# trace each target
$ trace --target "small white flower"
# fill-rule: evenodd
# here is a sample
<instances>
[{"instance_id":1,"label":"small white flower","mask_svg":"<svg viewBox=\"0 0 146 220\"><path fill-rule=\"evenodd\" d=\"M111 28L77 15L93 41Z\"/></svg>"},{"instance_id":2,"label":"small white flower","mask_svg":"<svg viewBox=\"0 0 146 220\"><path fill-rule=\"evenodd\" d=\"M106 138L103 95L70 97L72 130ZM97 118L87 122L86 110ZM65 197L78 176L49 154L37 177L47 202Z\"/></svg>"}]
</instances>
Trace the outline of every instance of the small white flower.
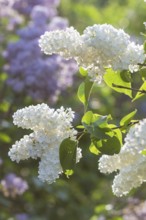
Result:
<instances>
[{"instance_id":1,"label":"small white flower","mask_svg":"<svg viewBox=\"0 0 146 220\"><path fill-rule=\"evenodd\" d=\"M8 154L12 161L20 162L18 161L23 160L30 158L37 159L35 158L40 158L39 169L39 177L42 181L46 181L50 183L54 182L59 176L63 171L60 163L59 156L59 148L62 141L67 138L71 138L72 140L76 141L76 137L77 131L72 128L72 122L74 117L74 113L71 108L67 108L66 110L62 107L56 110L51 108L45 104L37 104L39 105L26 107L15 112L13 116L14 124L20 127L33 130L33 131L30 135L26 135L21 139L14 144L10 150ZM76 162L78 162L82 156L81 151L78 147L77 149Z\"/></svg>"},{"instance_id":2,"label":"small white flower","mask_svg":"<svg viewBox=\"0 0 146 220\"><path fill-rule=\"evenodd\" d=\"M117 196L122 196L127 194L133 188L135 188L139 186L144 182L146 181L146 156L142 154L142 151L146 149L146 119L139 121L139 124L137 124L133 127L131 127L125 139L125 143L121 150L119 154L116 154L112 156L104 155L99 159L99 170L103 173L111 173L115 171L119 170L119 174L116 175L114 179L112 187L113 191L113 193Z\"/></svg>"}]
</instances>

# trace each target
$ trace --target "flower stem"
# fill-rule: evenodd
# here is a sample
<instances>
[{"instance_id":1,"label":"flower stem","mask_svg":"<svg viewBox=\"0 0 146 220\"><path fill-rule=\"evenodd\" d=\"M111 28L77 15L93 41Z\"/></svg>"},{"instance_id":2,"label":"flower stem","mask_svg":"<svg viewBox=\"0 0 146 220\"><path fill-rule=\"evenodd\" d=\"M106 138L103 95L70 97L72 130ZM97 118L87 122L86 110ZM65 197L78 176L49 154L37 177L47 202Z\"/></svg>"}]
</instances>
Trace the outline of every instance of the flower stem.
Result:
<instances>
[{"instance_id":1,"label":"flower stem","mask_svg":"<svg viewBox=\"0 0 146 220\"><path fill-rule=\"evenodd\" d=\"M134 88L130 88L125 86L117 85L113 83L112 86L117 88L126 89L130 90L135 91L146 94L146 90L142 90Z\"/></svg>"}]
</instances>

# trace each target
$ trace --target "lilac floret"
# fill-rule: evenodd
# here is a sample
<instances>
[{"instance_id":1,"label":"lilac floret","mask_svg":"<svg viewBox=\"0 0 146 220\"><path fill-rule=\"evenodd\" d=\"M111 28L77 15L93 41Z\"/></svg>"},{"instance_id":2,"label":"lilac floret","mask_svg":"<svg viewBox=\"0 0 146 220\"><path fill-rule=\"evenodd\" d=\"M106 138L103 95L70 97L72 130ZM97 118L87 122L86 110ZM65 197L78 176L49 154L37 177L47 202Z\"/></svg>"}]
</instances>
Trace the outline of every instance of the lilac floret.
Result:
<instances>
[{"instance_id":1,"label":"lilac floret","mask_svg":"<svg viewBox=\"0 0 146 220\"><path fill-rule=\"evenodd\" d=\"M28 185L26 181L25 181L20 177L16 176L14 173L10 173L6 175L4 179L2 179L0 183L1 183L1 189L3 192L5 196L14 197L17 195L21 195L28 189Z\"/></svg>"}]
</instances>

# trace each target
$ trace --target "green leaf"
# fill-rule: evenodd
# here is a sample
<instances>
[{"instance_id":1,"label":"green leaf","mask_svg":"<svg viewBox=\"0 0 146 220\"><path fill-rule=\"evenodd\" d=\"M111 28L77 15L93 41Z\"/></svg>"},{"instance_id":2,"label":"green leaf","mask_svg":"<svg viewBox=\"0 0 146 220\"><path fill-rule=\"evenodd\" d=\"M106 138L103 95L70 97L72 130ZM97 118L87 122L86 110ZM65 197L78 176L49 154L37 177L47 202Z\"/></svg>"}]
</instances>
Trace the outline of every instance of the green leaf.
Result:
<instances>
[{"instance_id":1,"label":"green leaf","mask_svg":"<svg viewBox=\"0 0 146 220\"><path fill-rule=\"evenodd\" d=\"M139 72L139 73L141 76L144 82L146 79L146 67L142 67Z\"/></svg>"},{"instance_id":2,"label":"green leaf","mask_svg":"<svg viewBox=\"0 0 146 220\"><path fill-rule=\"evenodd\" d=\"M87 108L90 95L93 84L87 76L85 82L82 82L79 87L78 90L77 94L80 101L84 104L85 108L86 111L86 107Z\"/></svg>"},{"instance_id":3,"label":"green leaf","mask_svg":"<svg viewBox=\"0 0 146 220\"><path fill-rule=\"evenodd\" d=\"M6 73L1 73L0 76L0 81L5 81L7 78L8 77Z\"/></svg>"},{"instance_id":4,"label":"green leaf","mask_svg":"<svg viewBox=\"0 0 146 220\"><path fill-rule=\"evenodd\" d=\"M125 82L131 82L132 81L131 74L129 71L125 70L121 71L120 70L120 75L121 79Z\"/></svg>"},{"instance_id":5,"label":"green leaf","mask_svg":"<svg viewBox=\"0 0 146 220\"><path fill-rule=\"evenodd\" d=\"M82 82L79 87L78 90L77 95L80 101L85 105L86 101L85 94L85 84L86 83Z\"/></svg>"},{"instance_id":6,"label":"green leaf","mask_svg":"<svg viewBox=\"0 0 146 220\"><path fill-rule=\"evenodd\" d=\"M9 143L11 142L11 138L6 134L2 132L0 132L0 139L2 142Z\"/></svg>"},{"instance_id":7,"label":"green leaf","mask_svg":"<svg viewBox=\"0 0 146 220\"><path fill-rule=\"evenodd\" d=\"M110 137L116 136L119 140L121 144L122 147L123 143L123 140L122 133L119 127L118 129L117 126L114 124L109 124L109 126L112 130L114 134L114 135Z\"/></svg>"},{"instance_id":8,"label":"green leaf","mask_svg":"<svg viewBox=\"0 0 146 220\"><path fill-rule=\"evenodd\" d=\"M102 147L102 140L100 140L95 138L93 139L92 140L92 141L96 148L99 149Z\"/></svg>"},{"instance_id":9,"label":"green leaf","mask_svg":"<svg viewBox=\"0 0 146 220\"><path fill-rule=\"evenodd\" d=\"M114 131L115 135L118 139L122 147L123 143L123 140L122 133L120 129L115 129Z\"/></svg>"},{"instance_id":10,"label":"green leaf","mask_svg":"<svg viewBox=\"0 0 146 220\"><path fill-rule=\"evenodd\" d=\"M105 139L109 137L107 133L106 134L106 129L102 128L99 127L94 125L95 124L88 125L84 123L83 124L84 126L87 131L91 136L92 137L90 138L95 137L98 139Z\"/></svg>"},{"instance_id":11,"label":"green leaf","mask_svg":"<svg viewBox=\"0 0 146 220\"><path fill-rule=\"evenodd\" d=\"M82 118L82 123L84 123L88 125L90 125L92 121L93 116L93 112L91 111L87 111L89 112L86 112Z\"/></svg>"},{"instance_id":12,"label":"green leaf","mask_svg":"<svg viewBox=\"0 0 146 220\"><path fill-rule=\"evenodd\" d=\"M93 82L87 77L86 76L85 85L85 95L86 105L87 105L89 100L91 89L93 85Z\"/></svg>"},{"instance_id":13,"label":"green leaf","mask_svg":"<svg viewBox=\"0 0 146 220\"><path fill-rule=\"evenodd\" d=\"M139 90L144 91L144 93L140 92L137 92L137 93L133 100L131 101L134 101L144 96L145 95L146 97L146 81L145 80L143 84L142 85L139 89Z\"/></svg>"},{"instance_id":14,"label":"green leaf","mask_svg":"<svg viewBox=\"0 0 146 220\"><path fill-rule=\"evenodd\" d=\"M82 123L86 123L87 125L91 125L89 124L93 123L101 127L106 127L108 126L107 121L112 119L111 115L105 115L105 116L98 114L93 114L93 112L91 111L87 111L82 118Z\"/></svg>"},{"instance_id":15,"label":"green leaf","mask_svg":"<svg viewBox=\"0 0 146 220\"><path fill-rule=\"evenodd\" d=\"M107 122L110 118L111 119L110 115L103 116L101 115L94 114L93 117L93 121L92 121L95 126L99 126L101 128L106 128L108 132L109 129L110 131L109 126Z\"/></svg>"},{"instance_id":16,"label":"green leaf","mask_svg":"<svg viewBox=\"0 0 146 220\"><path fill-rule=\"evenodd\" d=\"M7 112L10 106L10 103L4 100L1 104L0 102L0 111L5 112Z\"/></svg>"},{"instance_id":17,"label":"green leaf","mask_svg":"<svg viewBox=\"0 0 146 220\"><path fill-rule=\"evenodd\" d=\"M66 176L68 177L72 175L73 175L74 171L72 170L66 170L65 173Z\"/></svg>"},{"instance_id":18,"label":"green leaf","mask_svg":"<svg viewBox=\"0 0 146 220\"><path fill-rule=\"evenodd\" d=\"M120 122L120 126L127 126L131 121L133 119L137 112L137 109L135 109L135 110L123 117Z\"/></svg>"},{"instance_id":19,"label":"green leaf","mask_svg":"<svg viewBox=\"0 0 146 220\"><path fill-rule=\"evenodd\" d=\"M96 147L92 141L89 147L90 152L96 155L98 155L100 152Z\"/></svg>"},{"instance_id":20,"label":"green leaf","mask_svg":"<svg viewBox=\"0 0 146 220\"><path fill-rule=\"evenodd\" d=\"M77 143L74 141L70 140L70 138L66 138L68 139L64 139L61 144L60 147L59 153L60 157L60 162L64 172L67 170L72 170L74 167L76 163L76 153Z\"/></svg>"},{"instance_id":21,"label":"green leaf","mask_svg":"<svg viewBox=\"0 0 146 220\"><path fill-rule=\"evenodd\" d=\"M79 125L75 127L78 129L84 129L84 126L83 125Z\"/></svg>"},{"instance_id":22,"label":"green leaf","mask_svg":"<svg viewBox=\"0 0 146 220\"><path fill-rule=\"evenodd\" d=\"M105 139L109 138L108 132L109 130L105 128L101 128L95 125L92 126L91 135L97 138L98 139Z\"/></svg>"},{"instance_id":23,"label":"green leaf","mask_svg":"<svg viewBox=\"0 0 146 220\"><path fill-rule=\"evenodd\" d=\"M80 66L79 71L82 76L87 76L88 73L87 70L82 67L81 68Z\"/></svg>"},{"instance_id":24,"label":"green leaf","mask_svg":"<svg viewBox=\"0 0 146 220\"><path fill-rule=\"evenodd\" d=\"M110 128L107 122L107 121L112 118L111 117L110 115L104 116L97 114L93 114L92 111L89 111L85 113L82 119L82 123L85 128L90 135L92 136L90 137L96 137L98 139L105 139L110 137L108 136L112 136L113 132Z\"/></svg>"},{"instance_id":25,"label":"green leaf","mask_svg":"<svg viewBox=\"0 0 146 220\"><path fill-rule=\"evenodd\" d=\"M116 136L110 138L106 140L103 140L102 143L102 147L100 149L101 153L111 155L118 153L119 153L119 152L121 148L121 144L119 140Z\"/></svg>"},{"instance_id":26,"label":"green leaf","mask_svg":"<svg viewBox=\"0 0 146 220\"><path fill-rule=\"evenodd\" d=\"M115 136L111 137L107 138L109 139L104 139L100 140L96 139L92 140L93 143L96 148L97 148L98 152L100 152L104 154L113 155L115 153L119 153L120 150L122 145L119 139L115 133ZM92 153L94 153L93 151Z\"/></svg>"},{"instance_id":27,"label":"green leaf","mask_svg":"<svg viewBox=\"0 0 146 220\"><path fill-rule=\"evenodd\" d=\"M107 69L106 73L105 73L103 78L104 78L105 83L111 88L116 91L120 93L125 93L123 94L130 96L128 97L132 98L132 91L130 90L131 88L130 77L129 73L125 74L127 73L125 71L119 72L115 72L111 69ZM125 88L120 88L123 87ZM130 89L127 89L128 88Z\"/></svg>"},{"instance_id":28,"label":"green leaf","mask_svg":"<svg viewBox=\"0 0 146 220\"><path fill-rule=\"evenodd\" d=\"M146 156L146 149L145 149L141 151L141 154Z\"/></svg>"},{"instance_id":29,"label":"green leaf","mask_svg":"<svg viewBox=\"0 0 146 220\"><path fill-rule=\"evenodd\" d=\"M95 207L94 211L95 209L95 213L99 215L100 214L106 213L107 208L106 210L106 204L99 204ZM96 219L97 220L98 220L96 215L96 218L94 220Z\"/></svg>"}]
</instances>

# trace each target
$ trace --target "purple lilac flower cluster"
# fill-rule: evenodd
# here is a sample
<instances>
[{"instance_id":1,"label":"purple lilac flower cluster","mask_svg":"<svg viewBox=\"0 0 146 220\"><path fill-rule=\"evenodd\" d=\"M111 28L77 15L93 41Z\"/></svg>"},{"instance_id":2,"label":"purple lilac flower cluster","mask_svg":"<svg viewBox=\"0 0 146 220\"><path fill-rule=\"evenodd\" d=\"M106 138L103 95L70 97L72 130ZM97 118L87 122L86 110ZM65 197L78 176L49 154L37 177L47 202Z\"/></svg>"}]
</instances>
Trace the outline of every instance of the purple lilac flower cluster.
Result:
<instances>
[{"instance_id":1,"label":"purple lilac flower cluster","mask_svg":"<svg viewBox=\"0 0 146 220\"><path fill-rule=\"evenodd\" d=\"M12 197L13 198L17 196L17 195L21 195L28 189L28 185L26 181L25 181L21 178L17 176L13 173L8 173L10 174L7 174L3 180L2 179L0 183L1 185L1 191L3 192L4 196L8 197Z\"/></svg>"},{"instance_id":2,"label":"purple lilac flower cluster","mask_svg":"<svg viewBox=\"0 0 146 220\"><path fill-rule=\"evenodd\" d=\"M26 1L22 0L15 0L14 5L13 3L13 8L19 12L21 14L30 15L32 10L33 10L33 7L37 5L41 5L46 7L49 8L49 12L51 15L55 15L57 13L56 8L59 5L60 1L61 0L24 0Z\"/></svg>"},{"instance_id":3,"label":"purple lilac flower cluster","mask_svg":"<svg viewBox=\"0 0 146 220\"><path fill-rule=\"evenodd\" d=\"M32 9L30 16L31 20L26 27L17 30L17 34L20 38L17 42L9 43L5 54L8 64L5 69L8 74L7 84L12 87L14 91L18 93L23 92L31 97L35 100L40 101L49 101L54 103L58 99L58 95L64 90L68 87L72 85L73 81L73 76L77 70L77 66L74 60L69 60L67 61L57 55L49 56L49 57L42 54L38 45L38 40L40 36L47 30L64 29L69 25L67 20L57 16L52 16L52 8L47 8L41 5L36 5L34 4L41 1L29 1L31 6L35 5ZM54 4L54 8L58 3L60 1L49 1L45 0L41 2L43 3ZM17 2L21 2L20 0Z\"/></svg>"}]
</instances>

